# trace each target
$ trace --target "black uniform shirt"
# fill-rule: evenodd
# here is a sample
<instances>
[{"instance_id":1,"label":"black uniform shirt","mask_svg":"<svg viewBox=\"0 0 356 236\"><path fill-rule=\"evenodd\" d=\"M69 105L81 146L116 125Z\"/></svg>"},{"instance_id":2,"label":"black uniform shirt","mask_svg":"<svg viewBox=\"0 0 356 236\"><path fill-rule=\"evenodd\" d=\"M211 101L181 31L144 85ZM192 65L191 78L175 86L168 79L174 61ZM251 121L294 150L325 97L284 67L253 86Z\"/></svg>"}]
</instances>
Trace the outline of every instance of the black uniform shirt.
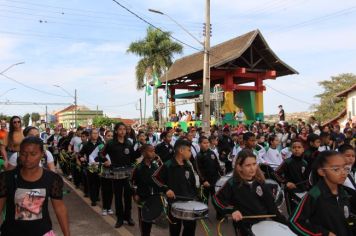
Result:
<instances>
[{"instance_id":1,"label":"black uniform shirt","mask_svg":"<svg viewBox=\"0 0 356 236\"><path fill-rule=\"evenodd\" d=\"M351 236L352 234L347 224L346 220L350 215L350 208L347 194L341 185L338 187L338 195L333 195L324 180L320 180L304 197L294 213L291 215L290 222L292 230L299 235L322 235L328 236L330 231L337 235L347 236Z\"/></svg>"},{"instance_id":2,"label":"black uniform shirt","mask_svg":"<svg viewBox=\"0 0 356 236\"><path fill-rule=\"evenodd\" d=\"M285 183L289 182L293 182L291 183L297 184L297 189L293 190L293 192L304 192L308 190L308 180L309 176L307 174L307 169L308 165L306 161L301 157L297 157L293 155L289 158L288 158L276 169L275 174L276 179L281 183L287 184Z\"/></svg>"},{"instance_id":3,"label":"black uniform shirt","mask_svg":"<svg viewBox=\"0 0 356 236\"><path fill-rule=\"evenodd\" d=\"M210 185L215 185L216 181L220 178L220 174L222 173L218 159L214 152L209 149L206 151L200 151L197 156L198 173L201 178L201 182L204 183L202 182L208 181Z\"/></svg>"},{"instance_id":4,"label":"black uniform shirt","mask_svg":"<svg viewBox=\"0 0 356 236\"><path fill-rule=\"evenodd\" d=\"M169 160L162 165L155 173L153 177L155 181L162 189L165 192L170 189L174 192L176 196L181 196L191 198L195 198L197 193L195 176L191 165L186 162L185 160L183 165L178 164L175 158L174 159Z\"/></svg>"},{"instance_id":5,"label":"black uniform shirt","mask_svg":"<svg viewBox=\"0 0 356 236\"><path fill-rule=\"evenodd\" d=\"M136 192L139 196L141 201L143 201L150 196L154 194L160 193L160 189L157 184L153 181L152 176L154 173L159 167L156 161L152 161L150 165L149 166L143 161L136 166L133 172L132 179L132 181L133 185L137 186Z\"/></svg>"},{"instance_id":6,"label":"black uniform shirt","mask_svg":"<svg viewBox=\"0 0 356 236\"><path fill-rule=\"evenodd\" d=\"M121 143L116 140L112 140L108 142L102 151L102 156L106 157L106 154L108 154L110 158L112 167L123 167L132 165L134 162L134 152L132 143L129 140L125 139L124 143Z\"/></svg>"},{"instance_id":7,"label":"black uniform shirt","mask_svg":"<svg viewBox=\"0 0 356 236\"><path fill-rule=\"evenodd\" d=\"M161 158L162 162L165 162L173 158L174 156L174 150L172 145L170 144L165 143L167 142L163 142L159 144L158 144L155 149L156 154Z\"/></svg>"}]
</instances>

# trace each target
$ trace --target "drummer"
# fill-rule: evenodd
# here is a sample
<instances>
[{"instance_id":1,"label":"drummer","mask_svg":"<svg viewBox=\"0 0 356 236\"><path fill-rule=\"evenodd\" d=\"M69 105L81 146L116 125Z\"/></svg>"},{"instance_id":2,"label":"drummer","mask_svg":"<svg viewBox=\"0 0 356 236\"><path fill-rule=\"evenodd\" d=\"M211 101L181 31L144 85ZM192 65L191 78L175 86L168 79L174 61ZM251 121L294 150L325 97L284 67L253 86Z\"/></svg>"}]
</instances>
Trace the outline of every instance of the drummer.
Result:
<instances>
[{"instance_id":1,"label":"drummer","mask_svg":"<svg viewBox=\"0 0 356 236\"><path fill-rule=\"evenodd\" d=\"M205 196L202 196L205 203L208 203L210 195L214 195L215 191L215 185L217 181L223 173L223 171L220 166L218 158L215 154L209 147L209 142L207 137L201 136L199 140L200 151L197 156L197 167L200 179L201 182L204 188L203 195Z\"/></svg>"},{"instance_id":2,"label":"drummer","mask_svg":"<svg viewBox=\"0 0 356 236\"><path fill-rule=\"evenodd\" d=\"M276 170L274 174L276 178L279 183L285 184L288 194L289 211L290 212L294 211L296 205L292 199L296 199L295 193L300 193L305 192L309 189L308 176L306 170L308 165L306 161L305 161L303 157L304 149L303 144L301 140L295 140L292 144L291 148L292 156L284 161Z\"/></svg>"},{"instance_id":3,"label":"drummer","mask_svg":"<svg viewBox=\"0 0 356 236\"><path fill-rule=\"evenodd\" d=\"M290 228L299 235L323 235L334 236L336 235L349 236L353 235L347 222L350 216L350 208L348 198L348 196L342 186L350 172L350 168L346 164L344 158L338 153L334 151L324 151L319 154L315 160L313 170L318 174L319 180L315 186L304 196L302 201L290 218Z\"/></svg>"},{"instance_id":4,"label":"drummer","mask_svg":"<svg viewBox=\"0 0 356 236\"><path fill-rule=\"evenodd\" d=\"M172 145L171 146L172 136L171 132L165 131L161 133L160 138L162 142L156 146L155 150L158 156L161 158L162 162L166 162L168 160L172 159L174 155L174 149Z\"/></svg>"},{"instance_id":5,"label":"drummer","mask_svg":"<svg viewBox=\"0 0 356 236\"><path fill-rule=\"evenodd\" d=\"M174 148L175 150L175 157L172 159L166 162L154 173L153 178L156 183L161 187L163 191L166 195L168 199L172 200L179 199L183 200L192 199L196 198L197 195L196 182L192 165L189 161L191 154L191 142L183 139L180 139L176 141ZM182 223L183 225L183 236L195 236L196 221L180 220L170 215L171 221L169 225L170 236L179 236L181 231Z\"/></svg>"},{"instance_id":6,"label":"drummer","mask_svg":"<svg viewBox=\"0 0 356 236\"><path fill-rule=\"evenodd\" d=\"M143 203L150 197L155 194L159 193L160 189L153 181L152 176L157 169L159 168L158 163L154 160L156 155L155 152L155 148L150 144L144 144L141 148L143 159L135 168L133 172L132 179L132 185L137 187L134 194L134 199L139 205ZM141 207L138 207L138 212L139 224L141 232L141 236L149 236L151 231L152 226L152 222L146 222L142 221L141 214Z\"/></svg>"},{"instance_id":7,"label":"drummer","mask_svg":"<svg viewBox=\"0 0 356 236\"><path fill-rule=\"evenodd\" d=\"M115 125L113 139L106 143L106 144L102 150L102 156L105 157L108 153L111 163L111 167L131 167L134 162L134 155L133 146L131 142L126 138L126 127L124 123L120 122ZM132 195L129 181L129 177L124 179L117 179L113 180L113 189L115 200L115 205L117 221L114 228L119 228L123 225L124 219L128 224L130 226L134 226L135 223L131 217ZM124 199L124 205L122 204Z\"/></svg>"},{"instance_id":8,"label":"drummer","mask_svg":"<svg viewBox=\"0 0 356 236\"><path fill-rule=\"evenodd\" d=\"M259 221L256 220L243 220L243 216L268 215L266 214L277 215L274 219L284 224L285 219L279 212L269 189L265 184L265 178L257 163L256 157L252 151L244 148L238 155L234 168L234 175L227 182L214 196L214 203L221 212L227 214L231 213L234 221L233 225L235 229L236 235L253 235L251 231L251 226Z\"/></svg>"}]
</instances>

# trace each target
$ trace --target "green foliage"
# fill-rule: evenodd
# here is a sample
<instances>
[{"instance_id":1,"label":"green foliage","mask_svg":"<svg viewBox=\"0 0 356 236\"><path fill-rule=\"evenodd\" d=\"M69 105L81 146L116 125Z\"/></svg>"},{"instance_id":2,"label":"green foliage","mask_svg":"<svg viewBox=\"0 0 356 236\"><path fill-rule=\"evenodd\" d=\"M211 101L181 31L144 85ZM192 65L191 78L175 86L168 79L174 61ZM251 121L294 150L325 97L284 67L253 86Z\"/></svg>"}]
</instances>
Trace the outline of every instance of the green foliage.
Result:
<instances>
[{"instance_id":1,"label":"green foliage","mask_svg":"<svg viewBox=\"0 0 356 236\"><path fill-rule=\"evenodd\" d=\"M5 121L9 122L11 118L11 116L8 116L2 113L0 113L0 120L7 120Z\"/></svg>"},{"instance_id":2,"label":"green foliage","mask_svg":"<svg viewBox=\"0 0 356 236\"><path fill-rule=\"evenodd\" d=\"M36 122L40 120L40 114L38 113L32 113L31 116L33 122Z\"/></svg>"},{"instance_id":3,"label":"green foliage","mask_svg":"<svg viewBox=\"0 0 356 236\"><path fill-rule=\"evenodd\" d=\"M27 113L23 116L23 123L26 128L29 124L30 115L31 114Z\"/></svg>"},{"instance_id":4,"label":"green foliage","mask_svg":"<svg viewBox=\"0 0 356 236\"><path fill-rule=\"evenodd\" d=\"M152 27L148 27L146 36L144 39L136 41L131 43L127 51L134 54L139 56L141 58L138 62L136 66L136 86L138 90L142 89L145 84L144 78L147 70L149 69L152 76L153 69L157 75L159 79L162 74L166 69L172 65L173 55L177 53L182 53L183 46L175 42L170 39L170 33L161 31Z\"/></svg>"},{"instance_id":5,"label":"green foliage","mask_svg":"<svg viewBox=\"0 0 356 236\"><path fill-rule=\"evenodd\" d=\"M94 124L96 128L97 127L112 126L110 125L113 124L117 122L117 121L107 117L98 116L93 119L93 126Z\"/></svg>"},{"instance_id":6,"label":"green foliage","mask_svg":"<svg viewBox=\"0 0 356 236\"><path fill-rule=\"evenodd\" d=\"M345 98L336 97L337 94L353 86L356 82L356 75L351 73L346 73L335 76L332 76L330 80L319 81L319 85L323 87L324 92L315 96L320 99L320 104L313 106L316 110L315 115L316 119L324 122L335 117L346 107Z\"/></svg>"}]
</instances>

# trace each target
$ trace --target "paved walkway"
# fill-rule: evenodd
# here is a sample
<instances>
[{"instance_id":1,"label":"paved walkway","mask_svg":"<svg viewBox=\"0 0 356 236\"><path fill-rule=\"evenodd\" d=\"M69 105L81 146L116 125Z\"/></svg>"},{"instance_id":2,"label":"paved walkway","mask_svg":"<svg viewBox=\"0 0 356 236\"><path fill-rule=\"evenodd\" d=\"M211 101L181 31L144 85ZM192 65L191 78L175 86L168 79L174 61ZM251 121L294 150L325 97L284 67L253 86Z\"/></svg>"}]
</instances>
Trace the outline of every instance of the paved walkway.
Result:
<instances>
[{"instance_id":1,"label":"paved walkway","mask_svg":"<svg viewBox=\"0 0 356 236\"><path fill-rule=\"evenodd\" d=\"M68 210L70 222L71 235L80 236L110 236L114 235L127 236L139 236L140 234L137 215L137 208L135 204L133 204L132 216L136 223L137 224L133 227L126 225L118 229L113 228L116 221L115 216L101 216L101 206L91 207L89 198L84 198L81 190L75 189L71 183L65 179L65 188L70 190L71 192L63 197ZM211 213L206 221L211 231L211 236L217 235L216 228L215 211L212 206L208 206ZM165 236L169 235L167 222L160 227L154 225L152 229L152 236ZM222 231L224 236L230 236L234 235L233 233L231 221L222 224ZM50 211L53 227L57 235L62 235L60 228L55 215L50 206ZM196 236L202 236L206 235L200 223L197 223Z\"/></svg>"}]
</instances>

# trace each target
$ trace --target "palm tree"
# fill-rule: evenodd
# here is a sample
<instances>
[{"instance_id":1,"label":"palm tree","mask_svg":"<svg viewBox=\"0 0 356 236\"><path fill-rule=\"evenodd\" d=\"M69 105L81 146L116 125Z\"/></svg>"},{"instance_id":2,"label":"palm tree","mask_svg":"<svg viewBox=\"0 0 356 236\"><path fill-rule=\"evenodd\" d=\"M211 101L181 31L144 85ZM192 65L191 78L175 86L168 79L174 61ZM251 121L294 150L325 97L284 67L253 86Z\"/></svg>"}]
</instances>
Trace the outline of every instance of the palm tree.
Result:
<instances>
[{"instance_id":1,"label":"palm tree","mask_svg":"<svg viewBox=\"0 0 356 236\"><path fill-rule=\"evenodd\" d=\"M182 45L171 40L169 32L164 32L158 29L151 27L147 27L147 34L145 38L131 43L127 51L128 52L135 54L141 57L136 66L136 86L139 91L144 87L145 83L144 79L146 72L151 73L156 73L159 79L163 73L166 69L172 65L173 55L177 53L181 54L183 49Z\"/></svg>"}]
</instances>

